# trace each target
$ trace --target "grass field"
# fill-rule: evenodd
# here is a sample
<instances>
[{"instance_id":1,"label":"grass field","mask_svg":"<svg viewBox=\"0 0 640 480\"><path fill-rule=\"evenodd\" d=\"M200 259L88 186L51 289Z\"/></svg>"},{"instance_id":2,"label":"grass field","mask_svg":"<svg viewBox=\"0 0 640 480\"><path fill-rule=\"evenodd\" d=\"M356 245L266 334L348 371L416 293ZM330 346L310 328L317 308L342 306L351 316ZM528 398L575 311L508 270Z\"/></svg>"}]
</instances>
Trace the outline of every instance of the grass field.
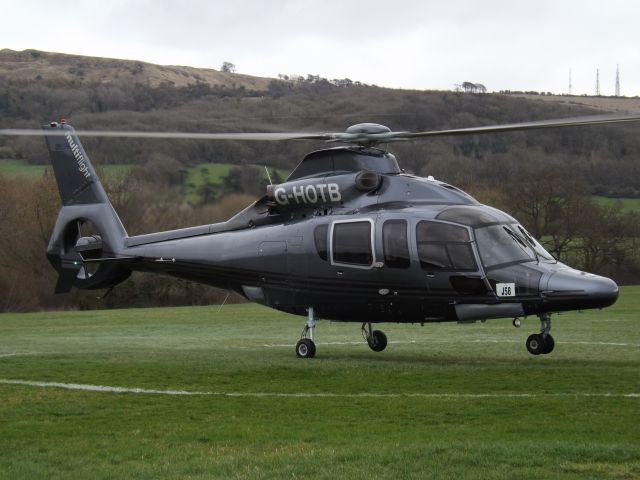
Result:
<instances>
[{"instance_id":1,"label":"grass field","mask_svg":"<svg viewBox=\"0 0 640 480\"><path fill-rule=\"evenodd\" d=\"M611 207L619 204L623 211L640 211L640 198L611 198L599 196L592 196L593 200L598 204L602 206Z\"/></svg>"},{"instance_id":2,"label":"grass field","mask_svg":"<svg viewBox=\"0 0 640 480\"><path fill-rule=\"evenodd\" d=\"M361 340L358 324L319 323L317 330L318 356L312 360L296 359L293 348L304 320L249 304L205 307L0 315L0 477L13 479L202 478L342 478L543 479L640 478L640 287L625 287L616 306L606 310L554 316L553 332L557 345L552 355L533 357L524 348L525 337L539 328L536 318L526 319L518 330L506 319L471 325L382 325L391 342L386 351L374 354Z\"/></svg>"},{"instance_id":3,"label":"grass field","mask_svg":"<svg viewBox=\"0 0 640 480\"><path fill-rule=\"evenodd\" d=\"M52 170L51 169L50 165L33 165L22 159L0 159L0 174L25 175L33 177L38 177L44 175L46 169ZM99 174L103 172L108 175L119 175L127 172L134 166L130 164L113 164L109 165L104 165L99 167Z\"/></svg>"}]
</instances>

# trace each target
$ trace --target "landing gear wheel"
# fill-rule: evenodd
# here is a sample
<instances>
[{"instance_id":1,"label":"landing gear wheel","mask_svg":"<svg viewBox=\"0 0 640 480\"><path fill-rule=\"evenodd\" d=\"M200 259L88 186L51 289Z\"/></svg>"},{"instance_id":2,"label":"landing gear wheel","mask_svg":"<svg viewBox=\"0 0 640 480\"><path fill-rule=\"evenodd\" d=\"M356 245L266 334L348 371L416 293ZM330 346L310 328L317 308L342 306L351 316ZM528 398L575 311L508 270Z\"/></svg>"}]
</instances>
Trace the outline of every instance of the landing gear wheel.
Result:
<instances>
[{"instance_id":1,"label":"landing gear wheel","mask_svg":"<svg viewBox=\"0 0 640 480\"><path fill-rule=\"evenodd\" d=\"M316 348L315 344L312 340L307 338L303 338L297 342L296 347L296 353L297 357L302 358L313 358L316 352Z\"/></svg>"},{"instance_id":2,"label":"landing gear wheel","mask_svg":"<svg viewBox=\"0 0 640 480\"><path fill-rule=\"evenodd\" d=\"M370 334L372 335L367 339L368 346L374 351L379 352L383 351L386 347L388 342L386 336L383 331L375 330Z\"/></svg>"},{"instance_id":3,"label":"landing gear wheel","mask_svg":"<svg viewBox=\"0 0 640 480\"><path fill-rule=\"evenodd\" d=\"M553 337L549 334L548 334L544 340L545 345L541 353L544 354L548 354L552 352L554 348L555 344Z\"/></svg>"},{"instance_id":4,"label":"landing gear wheel","mask_svg":"<svg viewBox=\"0 0 640 480\"><path fill-rule=\"evenodd\" d=\"M526 343L526 347L529 352L534 355L538 355L545 352L544 351L546 344L545 340L541 334L532 334L527 338Z\"/></svg>"}]
</instances>

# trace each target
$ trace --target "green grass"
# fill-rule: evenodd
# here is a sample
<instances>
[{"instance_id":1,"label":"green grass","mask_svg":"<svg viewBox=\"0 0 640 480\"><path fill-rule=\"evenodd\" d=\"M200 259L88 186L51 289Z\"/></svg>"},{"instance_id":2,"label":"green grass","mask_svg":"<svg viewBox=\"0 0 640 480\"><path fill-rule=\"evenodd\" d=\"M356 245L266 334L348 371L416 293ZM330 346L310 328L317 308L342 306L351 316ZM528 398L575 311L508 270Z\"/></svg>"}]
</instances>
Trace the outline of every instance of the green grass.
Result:
<instances>
[{"instance_id":1,"label":"green grass","mask_svg":"<svg viewBox=\"0 0 640 480\"><path fill-rule=\"evenodd\" d=\"M46 170L52 171L50 165L34 165L30 164L24 160L16 159L0 159L0 174L25 175L32 177L38 177L44 175L45 171ZM120 175L129 171L135 165L127 164L114 164L110 165L101 165L98 169L100 173L104 172L108 175Z\"/></svg>"},{"instance_id":2,"label":"green grass","mask_svg":"<svg viewBox=\"0 0 640 480\"><path fill-rule=\"evenodd\" d=\"M640 212L640 198L611 198L599 196L592 196L592 199L599 205L609 207L615 206L619 204L623 211L636 211Z\"/></svg>"},{"instance_id":3,"label":"green grass","mask_svg":"<svg viewBox=\"0 0 640 480\"><path fill-rule=\"evenodd\" d=\"M384 352L374 354L361 341L359 325L320 322L317 329L318 355L313 361L296 359L293 349L304 320L250 304L207 307L17 314L0 315L0 378L5 379L242 394L249 396L199 395L187 396L83 391L0 384L0 476L4 478L152 478L395 478L529 479L640 478L640 398L620 395L640 392L640 287L625 287L617 304L610 309L554 316L553 326L556 348L552 355L532 357L524 349L524 338L539 327L536 319L529 318L516 330L507 319L469 325L448 324L419 326L389 324L381 326L392 342ZM256 393L310 393L316 396L251 396Z\"/></svg>"},{"instance_id":4,"label":"green grass","mask_svg":"<svg viewBox=\"0 0 640 480\"><path fill-rule=\"evenodd\" d=\"M32 176L42 176L47 168L50 168L46 165L34 165L28 164L25 160L9 159L0 159L0 173L13 174L18 174Z\"/></svg>"},{"instance_id":5,"label":"green grass","mask_svg":"<svg viewBox=\"0 0 640 480\"><path fill-rule=\"evenodd\" d=\"M187 174L184 181L186 197L189 202L196 203L202 200L199 191L200 187L207 181L212 184L217 186L221 186L223 182L223 177L227 176L231 168L238 165L222 163L203 163L187 170ZM289 172L281 169L276 169L283 180L287 177ZM264 167L260 167L262 175L267 181L266 173L264 171ZM270 172L274 169L269 168Z\"/></svg>"}]
</instances>

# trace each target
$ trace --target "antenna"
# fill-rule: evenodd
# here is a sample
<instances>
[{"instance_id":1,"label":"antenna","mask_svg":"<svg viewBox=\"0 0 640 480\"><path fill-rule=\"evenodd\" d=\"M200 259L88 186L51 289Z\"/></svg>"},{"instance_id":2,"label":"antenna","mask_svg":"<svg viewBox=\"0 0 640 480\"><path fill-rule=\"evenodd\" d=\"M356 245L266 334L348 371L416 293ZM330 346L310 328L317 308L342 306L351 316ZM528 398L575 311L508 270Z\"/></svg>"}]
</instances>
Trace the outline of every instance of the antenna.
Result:
<instances>
[{"instance_id":1,"label":"antenna","mask_svg":"<svg viewBox=\"0 0 640 480\"><path fill-rule=\"evenodd\" d=\"M571 95L572 95L572 71L570 67L569 72L569 83L568 94Z\"/></svg>"},{"instance_id":2,"label":"antenna","mask_svg":"<svg viewBox=\"0 0 640 480\"><path fill-rule=\"evenodd\" d=\"M600 82L599 73L599 69L596 69L596 83L595 94L596 96L600 96Z\"/></svg>"},{"instance_id":3,"label":"antenna","mask_svg":"<svg viewBox=\"0 0 640 480\"><path fill-rule=\"evenodd\" d=\"M617 65L616 68L616 72L615 91L615 95L616 97L620 97L621 96L620 89L620 80L619 65Z\"/></svg>"},{"instance_id":4,"label":"antenna","mask_svg":"<svg viewBox=\"0 0 640 480\"><path fill-rule=\"evenodd\" d=\"M268 166L264 165L265 170L269 181L270 185L273 185L272 180L267 167Z\"/></svg>"},{"instance_id":5,"label":"antenna","mask_svg":"<svg viewBox=\"0 0 640 480\"><path fill-rule=\"evenodd\" d=\"M219 307L217 313L219 313L222 309L228 299L230 295L230 293L228 290L226 296L224 299L222 303Z\"/></svg>"}]
</instances>

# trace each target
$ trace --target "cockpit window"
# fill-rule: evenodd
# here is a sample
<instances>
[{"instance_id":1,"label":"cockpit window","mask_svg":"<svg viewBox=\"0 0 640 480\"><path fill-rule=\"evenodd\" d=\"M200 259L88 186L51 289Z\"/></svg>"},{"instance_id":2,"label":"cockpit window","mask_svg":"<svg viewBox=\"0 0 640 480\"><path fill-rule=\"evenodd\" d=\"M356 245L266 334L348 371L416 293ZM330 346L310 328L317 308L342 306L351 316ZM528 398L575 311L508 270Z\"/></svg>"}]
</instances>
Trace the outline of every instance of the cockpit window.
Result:
<instances>
[{"instance_id":1,"label":"cockpit window","mask_svg":"<svg viewBox=\"0 0 640 480\"><path fill-rule=\"evenodd\" d=\"M416 239L421 267L426 270L476 270L476 264L471 247L468 229L463 227L444 223L422 221L417 224L416 231Z\"/></svg>"},{"instance_id":2,"label":"cockpit window","mask_svg":"<svg viewBox=\"0 0 640 480\"><path fill-rule=\"evenodd\" d=\"M487 227L479 228L476 231L476 238L481 259L485 267L489 268L497 265L523 263L537 260L536 254L533 248L517 229L516 225L495 225Z\"/></svg>"}]
</instances>

